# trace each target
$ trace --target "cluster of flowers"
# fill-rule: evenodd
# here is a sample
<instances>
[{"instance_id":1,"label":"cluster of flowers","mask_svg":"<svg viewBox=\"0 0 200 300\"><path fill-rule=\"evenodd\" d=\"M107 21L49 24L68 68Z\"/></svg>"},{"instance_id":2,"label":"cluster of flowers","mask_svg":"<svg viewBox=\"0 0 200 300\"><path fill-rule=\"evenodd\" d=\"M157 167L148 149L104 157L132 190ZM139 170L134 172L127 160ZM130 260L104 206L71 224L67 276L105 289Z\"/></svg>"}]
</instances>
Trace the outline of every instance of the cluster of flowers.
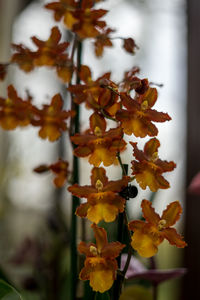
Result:
<instances>
[{"instance_id":1,"label":"cluster of flowers","mask_svg":"<svg viewBox=\"0 0 200 300\"><path fill-rule=\"evenodd\" d=\"M76 215L90 219L96 240L96 244L81 242L78 247L79 251L86 256L84 267L79 275L82 280L89 280L94 291L98 291L102 293L111 287L116 277L118 267L116 259L125 246L119 242L108 243L106 229L97 226L100 221L113 222L120 213L125 213L126 199L120 194L132 180L136 180L142 189L149 187L151 191L155 192L159 189L166 189L170 186L168 181L163 177L163 173L171 171L177 166L172 161L168 162L159 158L158 153L160 143L157 138L158 130L154 123L169 121L170 117L167 113L159 112L153 108L158 98L157 88L152 88L147 79L141 79L135 75L140 71L136 66L125 73L121 82L116 83L111 80L111 74L107 73L94 81L90 68L84 64L79 68L73 63L73 58L76 41L88 38L93 39L96 56L102 56L105 47L111 47L113 29L109 28L102 18L108 11L101 9L94 9L94 5L101 0L59 0L45 5L46 9L52 10L56 21L63 21L65 26L75 34L74 46L64 42L60 42L61 34L57 26L52 28L50 37L46 41L42 41L34 36L32 40L39 50L32 51L23 45L13 45L15 51L9 63L0 65L1 78L4 78L9 64L15 63L25 72L32 71L35 67L44 66L55 68L58 77L68 84L68 90L73 96L73 101L78 105L85 104L87 108L92 110L88 131L71 136L71 140L75 147L74 154L78 157L88 157L88 161L93 167L91 173L91 185L81 186L76 183L67 189L75 196L88 199L87 201L79 206L76 211ZM44 105L42 109L36 108L31 102L30 96L26 101L19 98L13 86L8 86L8 99L0 99L0 125L5 129L12 129L30 124L34 126L40 126L39 136L54 141L60 137L62 131L67 130L66 119L74 116L75 112L62 110L63 103L60 95L55 95L50 105ZM145 221L135 220L129 222L128 229L132 236L131 245L141 256L148 257L155 255L161 242L166 239L173 245L184 248L186 244L172 226L179 218L182 210L178 201L171 203L164 211L161 217L155 212L150 201L143 200L141 206ZM109 181L104 168L99 165L110 166L121 160L120 153L126 149L127 145L124 139L124 135L128 135L143 138L147 136L152 137L145 145L143 150L139 149L136 142L129 142L133 148L132 177L124 175L122 179L114 181ZM69 173L67 162L60 160L54 164L38 166L35 171L39 173L45 172L50 170L57 175L54 182L57 187L64 186ZM132 38L122 38L124 49L130 53L134 53L137 46ZM73 71L77 73L80 79L80 84L72 84L72 77ZM117 125L110 129L107 129L107 118Z\"/></svg>"},{"instance_id":2,"label":"cluster of flowers","mask_svg":"<svg viewBox=\"0 0 200 300\"><path fill-rule=\"evenodd\" d=\"M48 139L53 142L58 139L61 135L62 131L67 130L67 125L66 121L69 117L73 117L75 113L71 109L70 111L66 111L62 109L63 105L63 101L61 95L59 94L54 95L49 105L45 105L40 109L33 105L30 97L28 94L28 99L24 100L19 97L15 89L12 85L8 85L8 95L7 99L0 98L0 125L3 129L8 130L12 130L18 127L24 127L30 125L34 126L41 127L39 131L39 136L43 139Z\"/></svg>"}]
</instances>

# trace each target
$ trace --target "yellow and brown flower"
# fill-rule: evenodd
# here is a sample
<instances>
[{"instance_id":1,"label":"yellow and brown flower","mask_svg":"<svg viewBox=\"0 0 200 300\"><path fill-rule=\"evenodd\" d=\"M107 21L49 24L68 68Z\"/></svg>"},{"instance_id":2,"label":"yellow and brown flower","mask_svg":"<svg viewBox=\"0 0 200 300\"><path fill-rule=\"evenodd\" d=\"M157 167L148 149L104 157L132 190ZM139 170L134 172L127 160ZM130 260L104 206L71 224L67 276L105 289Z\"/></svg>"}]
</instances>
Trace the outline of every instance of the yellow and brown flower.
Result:
<instances>
[{"instance_id":1,"label":"yellow and brown flower","mask_svg":"<svg viewBox=\"0 0 200 300\"><path fill-rule=\"evenodd\" d=\"M57 2L47 3L46 8L54 11L54 17L57 22L63 19L65 26L72 31L79 35L80 38L89 38L97 36L99 34L99 30L106 26L106 22L100 19L107 13L107 10L101 9L94 9L93 7L96 1L87 0L83 0L80 6L77 1L71 0L60 0Z\"/></svg>"},{"instance_id":2,"label":"yellow and brown flower","mask_svg":"<svg viewBox=\"0 0 200 300\"><path fill-rule=\"evenodd\" d=\"M41 128L39 131L39 136L43 139L48 139L52 142L58 139L63 131L66 131L67 129L66 119L75 115L74 111L66 111L62 109L63 105L63 101L61 95L59 94L55 94L57 95L54 95L50 104L51 105L43 105L43 107L40 111L38 108L35 114L35 119L36 120L32 121L32 125L36 126L40 126Z\"/></svg>"},{"instance_id":3,"label":"yellow and brown flower","mask_svg":"<svg viewBox=\"0 0 200 300\"><path fill-rule=\"evenodd\" d=\"M81 242L78 247L79 252L86 256L83 269L81 271L79 276L81 280L90 280L90 285L94 291L98 292L103 293L111 288L115 279L116 279L116 274L118 267L116 259L119 255L121 251L125 246L119 242L108 243L106 230L100 227L99 228L96 224L92 224L91 226L94 232L95 237L96 241L96 244L92 243L86 244L85 242Z\"/></svg>"},{"instance_id":4,"label":"yellow and brown flower","mask_svg":"<svg viewBox=\"0 0 200 300\"><path fill-rule=\"evenodd\" d=\"M84 134L76 134L71 137L72 142L79 146L74 150L74 154L79 157L85 157L89 156L89 163L97 167L103 162L104 166L109 166L117 162L117 158L116 160L117 153L122 151L126 148L126 143L123 139L123 133L121 128L119 127L106 131L106 122L102 115L97 113L93 113L90 118L90 129Z\"/></svg>"},{"instance_id":5,"label":"yellow and brown flower","mask_svg":"<svg viewBox=\"0 0 200 300\"><path fill-rule=\"evenodd\" d=\"M63 187L67 180L67 178L69 174L69 169L68 171L69 164L68 162L61 159L59 159L56 163L48 165L41 165L35 168L34 171L35 172L40 174L45 172L52 171L56 176L54 179L54 183L56 187L61 188L59 187Z\"/></svg>"},{"instance_id":6,"label":"yellow and brown flower","mask_svg":"<svg viewBox=\"0 0 200 300\"><path fill-rule=\"evenodd\" d=\"M143 200L141 205L144 217L146 221L137 220L129 223L129 230L134 231L131 244L134 249L143 257L149 257L153 256L157 253L158 247L164 239L168 240L170 244L177 246L175 247L184 248L187 244L183 240L181 236L177 232L175 228L171 228L177 221L180 217L182 210L180 203L177 201L170 203L167 207L163 212L161 217L157 214L152 206L151 202L147 200Z\"/></svg>"},{"instance_id":7,"label":"yellow and brown flower","mask_svg":"<svg viewBox=\"0 0 200 300\"><path fill-rule=\"evenodd\" d=\"M81 80L84 84L71 85L68 89L74 96L74 101L79 104L81 103L85 103L87 108L91 108L96 111L100 111L103 110L107 114L111 116L115 116L116 112L120 109L121 105L119 102L119 98L117 94L110 90L102 86L105 81L110 83L110 73L106 73L100 77L95 80L92 79L92 74L90 69L87 65L82 65L79 74Z\"/></svg>"},{"instance_id":8,"label":"yellow and brown flower","mask_svg":"<svg viewBox=\"0 0 200 300\"><path fill-rule=\"evenodd\" d=\"M112 47L113 45L109 35L113 32L116 31L110 28L103 28L99 34L95 37L94 45L95 51L95 53L97 57L101 57L103 54L105 46L106 47Z\"/></svg>"},{"instance_id":9,"label":"yellow and brown flower","mask_svg":"<svg viewBox=\"0 0 200 300\"><path fill-rule=\"evenodd\" d=\"M144 151L138 150L137 143L129 142L133 147L134 152L133 153L136 159L132 161L132 175L134 175L138 183L142 189L146 189L147 185L151 190L151 191L156 192L159 188L166 189L170 187L169 183L162 175L162 173L172 171L177 165L172 161L169 162L161 160L158 156L158 150L160 143L158 139L152 138L146 143L144 147Z\"/></svg>"},{"instance_id":10,"label":"yellow and brown flower","mask_svg":"<svg viewBox=\"0 0 200 300\"><path fill-rule=\"evenodd\" d=\"M140 95L138 92L136 95L136 99L131 98L130 96L125 93L121 93L122 104L124 105L126 109L122 109L117 112L116 117L121 123L124 132L128 135L134 134L136 137L140 137L142 138L148 135L151 136L155 136L158 134L158 130L152 122L163 122L171 120L170 116L166 113L156 111L158 110L153 110L152 108L155 103L157 99L157 89L149 87L145 93Z\"/></svg>"},{"instance_id":11,"label":"yellow and brown flower","mask_svg":"<svg viewBox=\"0 0 200 300\"><path fill-rule=\"evenodd\" d=\"M8 95L7 99L1 98L0 99L0 125L3 129L8 130L12 130L19 126L23 127L29 125L33 117L33 105L31 104L31 100L29 97L27 100L23 100L18 96L16 91L13 85L9 85L7 89L8 91Z\"/></svg>"},{"instance_id":12,"label":"yellow and brown flower","mask_svg":"<svg viewBox=\"0 0 200 300\"><path fill-rule=\"evenodd\" d=\"M129 180L129 176L124 176L121 180L113 181L108 181L105 170L104 168L99 168L95 167L92 169L91 182L91 186L80 186L77 184L71 185L68 189L72 194L78 197L82 197L87 198L87 202L80 205L76 210L76 214L81 217L87 217L91 221L97 224L102 220L106 222L111 222L115 220L118 214L124 211L125 199L119 196L119 192L123 190L128 184Z\"/></svg>"}]
</instances>

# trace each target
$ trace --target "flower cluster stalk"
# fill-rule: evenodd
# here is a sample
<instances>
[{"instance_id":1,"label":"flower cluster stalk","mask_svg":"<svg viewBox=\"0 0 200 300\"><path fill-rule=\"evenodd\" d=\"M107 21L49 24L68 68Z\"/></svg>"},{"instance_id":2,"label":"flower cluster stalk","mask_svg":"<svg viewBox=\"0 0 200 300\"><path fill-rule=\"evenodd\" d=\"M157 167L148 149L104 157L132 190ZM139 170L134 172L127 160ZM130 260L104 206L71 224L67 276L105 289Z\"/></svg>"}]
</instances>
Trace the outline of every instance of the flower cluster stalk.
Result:
<instances>
[{"instance_id":1,"label":"flower cluster stalk","mask_svg":"<svg viewBox=\"0 0 200 300\"><path fill-rule=\"evenodd\" d=\"M78 266L77 243L77 218L75 214L77 208L80 204L80 199L77 197L73 195L72 197L72 201L71 224L71 245L70 249L71 253L71 258L70 275L71 273L70 281L71 279L70 286L70 299L72 300L76 298L77 285L78 277ZM72 126L74 132L73 134L79 133L80 127L80 108L73 100L73 96L72 98L72 108L76 113L75 117L72 120L71 126ZM77 67L76 80L76 84L79 84L80 82L79 72L81 64L82 50L82 42L80 41L75 41L75 42L77 46ZM73 183L78 183L79 181L79 162L78 157L74 156L73 157Z\"/></svg>"}]
</instances>

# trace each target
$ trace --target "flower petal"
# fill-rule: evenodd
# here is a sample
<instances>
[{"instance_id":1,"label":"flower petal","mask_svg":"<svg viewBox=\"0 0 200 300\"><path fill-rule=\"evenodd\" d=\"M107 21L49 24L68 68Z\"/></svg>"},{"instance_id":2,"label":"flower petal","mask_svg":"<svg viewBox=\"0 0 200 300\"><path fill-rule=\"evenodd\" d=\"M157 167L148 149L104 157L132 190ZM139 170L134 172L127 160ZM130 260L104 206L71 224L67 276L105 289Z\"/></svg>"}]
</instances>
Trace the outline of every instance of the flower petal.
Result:
<instances>
[{"instance_id":1,"label":"flower petal","mask_svg":"<svg viewBox=\"0 0 200 300\"><path fill-rule=\"evenodd\" d=\"M91 193L95 193L96 191L96 189L94 187L90 186L80 186L77 184L75 184L71 186L68 189L69 193L70 192L74 195L78 197L83 197L87 198Z\"/></svg>"},{"instance_id":2,"label":"flower petal","mask_svg":"<svg viewBox=\"0 0 200 300\"><path fill-rule=\"evenodd\" d=\"M72 139L71 140L74 144L79 145L83 145L83 146L92 140L96 139L96 137L90 134L84 133L86 134L76 134L70 138Z\"/></svg>"},{"instance_id":3,"label":"flower petal","mask_svg":"<svg viewBox=\"0 0 200 300\"><path fill-rule=\"evenodd\" d=\"M97 224L103 219L102 214L102 206L100 205L92 205L94 206L90 206L87 212L87 216L88 220L89 220L94 223Z\"/></svg>"},{"instance_id":4,"label":"flower petal","mask_svg":"<svg viewBox=\"0 0 200 300\"><path fill-rule=\"evenodd\" d=\"M108 182L108 178L107 178L105 169L101 167L100 168L96 167L95 166L92 170L91 181L91 183L94 187L95 185L97 180L100 180L102 182L103 186Z\"/></svg>"},{"instance_id":5,"label":"flower petal","mask_svg":"<svg viewBox=\"0 0 200 300\"><path fill-rule=\"evenodd\" d=\"M110 289L113 284L114 280L113 271L108 269L103 270L103 269L101 270L97 270L93 272L90 273L90 285L94 291L98 292L103 293L108 290Z\"/></svg>"},{"instance_id":6,"label":"flower petal","mask_svg":"<svg viewBox=\"0 0 200 300\"><path fill-rule=\"evenodd\" d=\"M163 219L167 222L166 223L165 227L169 227L175 224L180 217L180 216L182 212L182 208L179 202L177 201L173 201L175 202L170 203L167 207L163 212L161 219Z\"/></svg>"},{"instance_id":7,"label":"flower petal","mask_svg":"<svg viewBox=\"0 0 200 300\"><path fill-rule=\"evenodd\" d=\"M51 106L52 106L54 110L59 111L61 110L63 105L63 101L61 95L59 94L55 94L57 95L54 95L51 102Z\"/></svg>"},{"instance_id":8,"label":"flower petal","mask_svg":"<svg viewBox=\"0 0 200 300\"><path fill-rule=\"evenodd\" d=\"M90 155L92 151L89 147L85 146L79 146L74 150L74 154L79 157L85 157L89 155L89 153Z\"/></svg>"},{"instance_id":9,"label":"flower petal","mask_svg":"<svg viewBox=\"0 0 200 300\"><path fill-rule=\"evenodd\" d=\"M89 269L86 265L86 267L84 267L81 271L79 275L79 278L82 280L89 280L90 278L90 271L91 273L90 267Z\"/></svg>"},{"instance_id":10,"label":"flower petal","mask_svg":"<svg viewBox=\"0 0 200 300\"><path fill-rule=\"evenodd\" d=\"M150 159L151 159L154 153L157 152L158 152L158 148L160 147L160 143L158 139L157 138L153 138L151 139L145 144L144 148L144 152L146 156Z\"/></svg>"},{"instance_id":11,"label":"flower petal","mask_svg":"<svg viewBox=\"0 0 200 300\"><path fill-rule=\"evenodd\" d=\"M133 110L136 111L140 109L140 106L138 102L129 96L128 97L127 93L121 93L120 95L122 102L122 103L128 110L129 111ZM123 110L121 111L125 112L127 111Z\"/></svg>"},{"instance_id":12,"label":"flower petal","mask_svg":"<svg viewBox=\"0 0 200 300\"><path fill-rule=\"evenodd\" d=\"M81 80L86 83L90 82L88 81L91 80L92 75L89 67L85 65L82 65L81 68L79 75Z\"/></svg>"},{"instance_id":13,"label":"flower petal","mask_svg":"<svg viewBox=\"0 0 200 300\"><path fill-rule=\"evenodd\" d=\"M146 160L146 157L143 151L138 149L137 144L138 143L129 142L133 147L133 153L136 159L141 162Z\"/></svg>"},{"instance_id":14,"label":"flower petal","mask_svg":"<svg viewBox=\"0 0 200 300\"><path fill-rule=\"evenodd\" d=\"M156 122L161 122L170 121L171 119L171 118L167 113L159 112L156 110L151 109L147 109L146 112L146 116L148 116L151 121Z\"/></svg>"},{"instance_id":15,"label":"flower petal","mask_svg":"<svg viewBox=\"0 0 200 300\"><path fill-rule=\"evenodd\" d=\"M79 206L78 207L76 210L76 215L80 216L81 217L87 217L87 213L90 206L89 203L84 203Z\"/></svg>"},{"instance_id":16,"label":"flower petal","mask_svg":"<svg viewBox=\"0 0 200 300\"><path fill-rule=\"evenodd\" d=\"M125 150L126 146L127 143L122 139L117 139L113 141L112 142L112 143L109 149L109 151L116 153L117 152L123 152L121 151Z\"/></svg>"},{"instance_id":17,"label":"flower petal","mask_svg":"<svg viewBox=\"0 0 200 300\"><path fill-rule=\"evenodd\" d=\"M58 127L54 125L50 124L46 123L48 124L43 125L43 126L39 131L39 135L42 139L46 139L47 138L52 142L56 140L60 137L61 133Z\"/></svg>"},{"instance_id":18,"label":"flower petal","mask_svg":"<svg viewBox=\"0 0 200 300\"><path fill-rule=\"evenodd\" d=\"M119 212L118 208L115 205L111 205L106 203L100 203L93 206L90 206L87 213L87 218L91 221L97 224L102 220L103 220L106 222L113 222L116 218L116 217Z\"/></svg>"},{"instance_id":19,"label":"flower petal","mask_svg":"<svg viewBox=\"0 0 200 300\"><path fill-rule=\"evenodd\" d=\"M106 247L103 247L102 252L102 257L115 258L120 255L121 250L127 245L124 245L119 242L113 242L108 244L104 246Z\"/></svg>"},{"instance_id":20,"label":"flower petal","mask_svg":"<svg viewBox=\"0 0 200 300\"><path fill-rule=\"evenodd\" d=\"M101 253L101 249L106 245L108 244L107 235L106 230L103 228L99 227L95 224L93 223L91 226L94 232L95 237L96 241L97 248L99 253Z\"/></svg>"},{"instance_id":21,"label":"flower petal","mask_svg":"<svg viewBox=\"0 0 200 300\"><path fill-rule=\"evenodd\" d=\"M141 204L142 209L144 218L145 218L147 222L148 220L148 222L157 226L159 221L161 220L159 215L157 214L152 206L152 203L149 201L144 199Z\"/></svg>"},{"instance_id":22,"label":"flower petal","mask_svg":"<svg viewBox=\"0 0 200 300\"><path fill-rule=\"evenodd\" d=\"M99 128L102 132L103 133L105 132L106 126L106 122L103 116L95 112L96 113L93 113L90 117L90 126L93 132L95 132L95 128Z\"/></svg>"},{"instance_id":23,"label":"flower petal","mask_svg":"<svg viewBox=\"0 0 200 300\"><path fill-rule=\"evenodd\" d=\"M103 161L104 166L109 166L116 162L116 154L115 152L113 153L109 151L109 149L102 147L97 147L90 156L89 161L89 163L95 165L93 166L98 167Z\"/></svg>"},{"instance_id":24,"label":"flower petal","mask_svg":"<svg viewBox=\"0 0 200 300\"><path fill-rule=\"evenodd\" d=\"M84 242L80 242L78 246L78 251L82 254L83 254L88 257L92 257L93 255L91 251L90 250L90 246L94 246L95 248L95 244L91 243L87 244Z\"/></svg>"},{"instance_id":25,"label":"flower petal","mask_svg":"<svg viewBox=\"0 0 200 300\"><path fill-rule=\"evenodd\" d=\"M142 118L135 116L136 117L132 116L133 117L126 120L122 120L122 125L124 133L125 133L128 135L134 134L136 137L140 137L142 138L148 136L146 135L152 136L156 136L158 133L158 131L155 125L148 120L143 117L144 118Z\"/></svg>"},{"instance_id":26,"label":"flower petal","mask_svg":"<svg viewBox=\"0 0 200 300\"><path fill-rule=\"evenodd\" d=\"M158 250L157 246L154 242L154 241L150 235L145 234L141 231L140 230L136 230L133 235L132 238L131 246L143 257L150 257L154 256L157 252Z\"/></svg>"},{"instance_id":27,"label":"flower petal","mask_svg":"<svg viewBox=\"0 0 200 300\"><path fill-rule=\"evenodd\" d=\"M130 228L128 229L134 231L138 230L142 230L144 227L146 223L144 221L140 220L133 220L135 221L131 221L128 226Z\"/></svg>"},{"instance_id":28,"label":"flower petal","mask_svg":"<svg viewBox=\"0 0 200 300\"><path fill-rule=\"evenodd\" d=\"M142 95L138 98L138 102L140 103L144 103L142 102L147 101L148 105L148 107L152 107L155 103L157 99L158 95L157 90L156 88L151 88L149 87L147 91Z\"/></svg>"},{"instance_id":29,"label":"flower petal","mask_svg":"<svg viewBox=\"0 0 200 300\"><path fill-rule=\"evenodd\" d=\"M103 92L102 90L98 98L98 102L99 104L102 108L108 105L110 100L111 100L111 91L107 89L103 89Z\"/></svg>"},{"instance_id":30,"label":"flower petal","mask_svg":"<svg viewBox=\"0 0 200 300\"><path fill-rule=\"evenodd\" d=\"M176 247L183 248L188 245L187 244L184 240L183 242L182 236L178 234L176 230L173 228L166 228L168 229L164 229L163 232L162 231L164 237L168 240L171 245L175 245Z\"/></svg>"},{"instance_id":31,"label":"flower petal","mask_svg":"<svg viewBox=\"0 0 200 300\"><path fill-rule=\"evenodd\" d=\"M103 190L106 191L110 191L119 193L119 192L127 186L129 181L129 177L128 176L124 176L121 180L111 181L109 181L106 185Z\"/></svg>"},{"instance_id":32,"label":"flower petal","mask_svg":"<svg viewBox=\"0 0 200 300\"><path fill-rule=\"evenodd\" d=\"M158 165L162 170L162 172L168 172L174 170L174 169L176 166L176 165L173 161L167 162L169 161L165 161L158 159L157 159L155 163L156 163L157 167Z\"/></svg>"},{"instance_id":33,"label":"flower petal","mask_svg":"<svg viewBox=\"0 0 200 300\"><path fill-rule=\"evenodd\" d=\"M7 88L8 95L8 99L9 98L13 100L16 100L18 97L16 90L13 85L9 85Z\"/></svg>"},{"instance_id":34,"label":"flower petal","mask_svg":"<svg viewBox=\"0 0 200 300\"><path fill-rule=\"evenodd\" d=\"M168 181L164 179L164 177L157 172L154 172L154 170L147 167L145 169L145 163L143 171L142 168L143 166L141 162L140 165L136 161L132 161L132 167L133 173L131 173L135 176L136 180L142 189L146 189L147 185L149 187L152 192L156 192L159 188L166 189L170 186ZM137 170L137 169L141 169L142 170Z\"/></svg>"},{"instance_id":35,"label":"flower petal","mask_svg":"<svg viewBox=\"0 0 200 300\"><path fill-rule=\"evenodd\" d=\"M66 179L66 174L65 173L62 173L58 174L58 176L54 179L54 183L56 187L60 188L63 187L66 182L67 178Z\"/></svg>"}]
</instances>

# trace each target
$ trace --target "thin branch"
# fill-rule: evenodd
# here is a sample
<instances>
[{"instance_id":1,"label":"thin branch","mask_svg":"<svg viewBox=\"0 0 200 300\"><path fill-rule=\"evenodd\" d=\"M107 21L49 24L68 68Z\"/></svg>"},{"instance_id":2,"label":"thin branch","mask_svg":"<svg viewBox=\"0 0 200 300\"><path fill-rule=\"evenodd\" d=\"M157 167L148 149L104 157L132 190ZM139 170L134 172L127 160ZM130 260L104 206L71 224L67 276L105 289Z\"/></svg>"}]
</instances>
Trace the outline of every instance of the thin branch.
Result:
<instances>
[{"instance_id":1,"label":"thin branch","mask_svg":"<svg viewBox=\"0 0 200 300\"><path fill-rule=\"evenodd\" d=\"M117 158L119 163L121 167L123 176L126 176L127 174L124 164L122 162L121 157L119 151L117 154Z\"/></svg>"},{"instance_id":2,"label":"thin branch","mask_svg":"<svg viewBox=\"0 0 200 300\"><path fill-rule=\"evenodd\" d=\"M103 109L101 109L101 112L103 116L107 119L109 119L113 121L118 122L116 119L111 117L112 116L107 115Z\"/></svg>"}]
</instances>

